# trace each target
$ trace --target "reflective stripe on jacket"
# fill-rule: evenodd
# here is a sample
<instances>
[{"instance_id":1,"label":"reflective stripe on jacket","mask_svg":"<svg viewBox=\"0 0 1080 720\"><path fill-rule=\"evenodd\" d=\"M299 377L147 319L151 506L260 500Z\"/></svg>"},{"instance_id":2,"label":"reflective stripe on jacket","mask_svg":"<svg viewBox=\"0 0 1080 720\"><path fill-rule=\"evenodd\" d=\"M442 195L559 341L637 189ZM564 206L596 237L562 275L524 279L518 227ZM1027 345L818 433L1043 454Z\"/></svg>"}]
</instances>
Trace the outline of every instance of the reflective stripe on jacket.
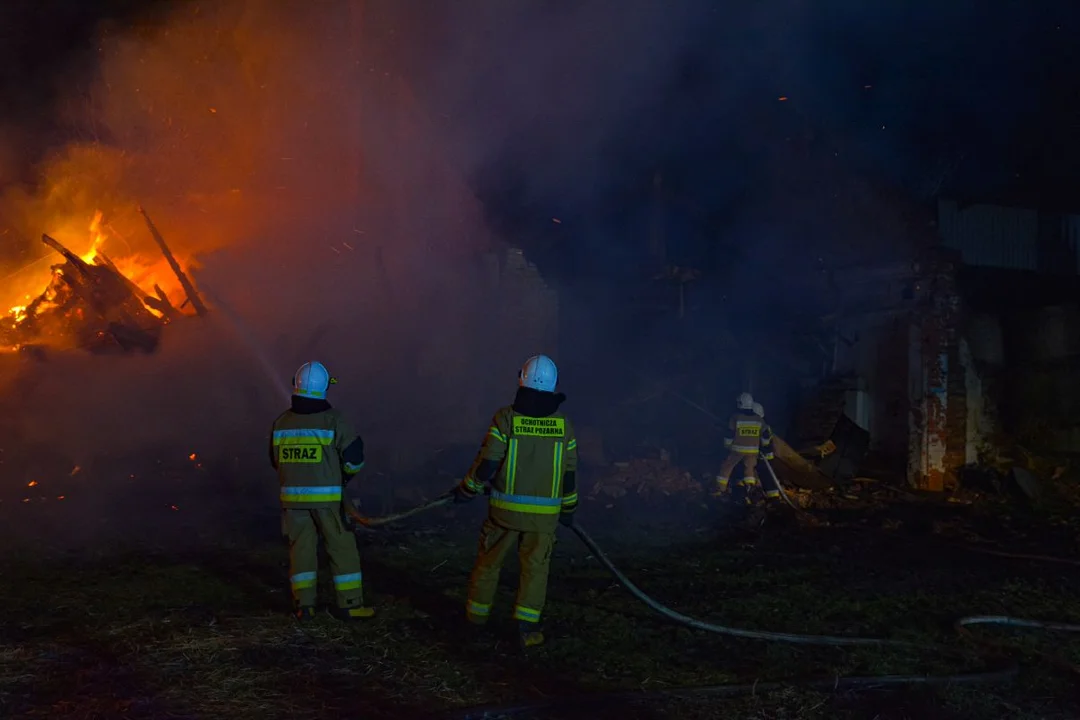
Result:
<instances>
[{"instance_id":1,"label":"reflective stripe on jacket","mask_svg":"<svg viewBox=\"0 0 1080 720\"><path fill-rule=\"evenodd\" d=\"M305 414L288 410L274 421L271 436L271 461L278 473L280 488L279 497L283 508L315 508L339 506L342 500L343 476L357 473L363 465L362 443L337 410L332 408L321 412ZM350 462L343 457L346 448L350 449Z\"/></svg>"},{"instance_id":2,"label":"reflective stripe on jacket","mask_svg":"<svg viewBox=\"0 0 1080 720\"><path fill-rule=\"evenodd\" d=\"M742 454L757 454L761 445L763 422L762 418L750 412L740 412L732 415L729 420L729 432L730 444L725 442L732 451Z\"/></svg>"},{"instance_id":3,"label":"reflective stripe on jacket","mask_svg":"<svg viewBox=\"0 0 1080 720\"><path fill-rule=\"evenodd\" d=\"M484 462L498 463L498 469L491 481L492 490L489 501L489 514L493 521L512 529L543 532L555 531L559 512L574 510L578 500L576 487L566 487L576 475L577 459L577 441L570 420L558 412L546 417L532 417L516 413L510 405L496 412L479 453L463 484L472 492L481 492L484 484L476 478L477 470Z\"/></svg>"}]
</instances>

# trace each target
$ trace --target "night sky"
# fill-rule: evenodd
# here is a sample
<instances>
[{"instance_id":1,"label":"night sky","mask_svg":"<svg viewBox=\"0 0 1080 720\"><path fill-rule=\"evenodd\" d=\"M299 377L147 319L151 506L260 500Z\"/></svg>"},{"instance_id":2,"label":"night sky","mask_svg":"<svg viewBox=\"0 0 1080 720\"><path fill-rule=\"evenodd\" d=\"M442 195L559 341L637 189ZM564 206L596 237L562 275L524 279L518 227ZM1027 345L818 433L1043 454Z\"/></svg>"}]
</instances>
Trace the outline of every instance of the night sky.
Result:
<instances>
[{"instance_id":1,"label":"night sky","mask_svg":"<svg viewBox=\"0 0 1080 720\"><path fill-rule=\"evenodd\" d=\"M672 223L708 237L736 225L738 212L770 185L770 206L783 208L775 178L788 175L788 187L828 182L833 173L866 179L875 185L925 202L935 190L956 197L1042 205L1080 212L1074 191L1080 183L1080 10L1065 2L891 2L769 0L748 11L730 11L706 0L675 1L651 35L602 47L603 56L617 71L625 52L627 74L659 68L637 95L612 96L605 107L563 117L569 138L585 117L596 118L588 176L552 159L551 140L519 129L469 174L494 225L511 233L556 215L604 224L609 238L637 222L655 170L662 170L673 205L685 209ZM93 33L101 20L123 25L150 21L164 4L131 0L23 0L0 5L0 81L5 101L0 124L18 130L21 173L4 182L32 178L32 162L79 129L56 125L50 106L59 87L79 86L92 78ZM452 50L455 30L474 8L478 17L493 17L492 2L457 3L453 18L430 11L415 31L416 45ZM588 6L598 35L620 33L620 13L651 4L607 2L557 2L540 12L556 15ZM515 99L486 74L506 48L476 55L473 96L475 108ZM415 67L400 63L420 92L438 100L439 82L410 49ZM480 128L484 119L465 117L458 122ZM408 45L411 34L398 28L397 40ZM411 11L399 4L382 15ZM573 92L604 97L586 86ZM519 48L524 40L515 36L506 44ZM519 79L509 70L502 82ZM653 52L665 61L651 64Z\"/></svg>"}]
</instances>

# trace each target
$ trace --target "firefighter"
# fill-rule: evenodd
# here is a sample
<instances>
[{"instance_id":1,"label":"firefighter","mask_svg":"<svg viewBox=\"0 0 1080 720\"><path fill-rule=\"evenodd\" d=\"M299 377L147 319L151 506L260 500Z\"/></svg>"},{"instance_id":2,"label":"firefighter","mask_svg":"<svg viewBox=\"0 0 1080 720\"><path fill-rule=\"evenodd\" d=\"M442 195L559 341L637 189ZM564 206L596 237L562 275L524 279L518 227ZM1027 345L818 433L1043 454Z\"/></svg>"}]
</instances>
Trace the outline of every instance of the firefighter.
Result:
<instances>
[{"instance_id":1,"label":"firefighter","mask_svg":"<svg viewBox=\"0 0 1080 720\"><path fill-rule=\"evenodd\" d=\"M328 556L336 595L336 606L330 611L333 616L348 621L371 617L375 611L364 605L360 559L354 535L345 523L342 505L344 486L364 465L363 441L326 399L328 386L337 382L322 363L313 361L303 364L294 375L291 408L280 415L273 424L270 451L271 462L278 474L283 515L283 534L287 536L290 548L290 580L296 618L303 623L315 617L316 587L318 565L317 544L321 537Z\"/></svg>"},{"instance_id":2,"label":"firefighter","mask_svg":"<svg viewBox=\"0 0 1080 720\"><path fill-rule=\"evenodd\" d=\"M766 462L774 460L773 445L773 433L769 424L764 423L765 412L762 403L754 402L752 412L762 420L760 456ZM766 501L780 499L780 491L771 473L766 473L761 479Z\"/></svg>"},{"instance_id":3,"label":"firefighter","mask_svg":"<svg viewBox=\"0 0 1080 720\"><path fill-rule=\"evenodd\" d=\"M738 484L746 491L746 503L751 503L750 492L757 484L755 469L761 447L763 420L753 412L754 400L750 393L743 392L736 400L736 412L729 417L728 434L724 442L729 451L728 455L723 462L716 478L716 487L712 496L720 497L727 491L731 474L740 463L743 465L742 477Z\"/></svg>"},{"instance_id":4,"label":"firefighter","mask_svg":"<svg viewBox=\"0 0 1080 720\"><path fill-rule=\"evenodd\" d=\"M502 565L510 551L517 548L520 574L514 613L523 647L541 645L544 640L540 620L545 602L550 561L558 523L571 527L579 499L576 486L577 442L571 422L558 409L567 396L556 392L557 365L545 354L529 358L519 373L519 386L513 403L496 411L476 459L455 492L455 501L466 502L478 496L490 482L489 512L480 532L478 555L469 583L466 617L474 625L484 625L489 617Z\"/></svg>"}]
</instances>

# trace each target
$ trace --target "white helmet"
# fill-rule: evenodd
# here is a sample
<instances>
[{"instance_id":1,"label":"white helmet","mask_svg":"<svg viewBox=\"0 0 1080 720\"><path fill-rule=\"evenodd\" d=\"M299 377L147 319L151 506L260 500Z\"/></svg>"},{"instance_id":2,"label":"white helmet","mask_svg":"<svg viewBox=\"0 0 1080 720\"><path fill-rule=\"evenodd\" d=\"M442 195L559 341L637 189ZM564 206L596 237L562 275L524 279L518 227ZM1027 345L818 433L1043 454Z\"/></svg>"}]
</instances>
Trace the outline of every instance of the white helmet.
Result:
<instances>
[{"instance_id":1,"label":"white helmet","mask_svg":"<svg viewBox=\"0 0 1080 720\"><path fill-rule=\"evenodd\" d=\"M336 379L331 377L327 369L321 362L312 361L302 365L297 371L293 380L293 395L298 396L317 399L325 399L328 385L336 383Z\"/></svg>"},{"instance_id":2,"label":"white helmet","mask_svg":"<svg viewBox=\"0 0 1080 720\"><path fill-rule=\"evenodd\" d=\"M754 403L753 397L750 393L744 392L738 396L736 402L738 410L752 410Z\"/></svg>"},{"instance_id":3,"label":"white helmet","mask_svg":"<svg viewBox=\"0 0 1080 720\"><path fill-rule=\"evenodd\" d=\"M555 364L547 355L536 355L527 360L519 373L519 386L545 392L554 392L558 378L558 372Z\"/></svg>"},{"instance_id":4,"label":"white helmet","mask_svg":"<svg viewBox=\"0 0 1080 720\"><path fill-rule=\"evenodd\" d=\"M752 410L754 414L761 418L764 418L765 412L762 404L754 401L753 405Z\"/></svg>"}]
</instances>

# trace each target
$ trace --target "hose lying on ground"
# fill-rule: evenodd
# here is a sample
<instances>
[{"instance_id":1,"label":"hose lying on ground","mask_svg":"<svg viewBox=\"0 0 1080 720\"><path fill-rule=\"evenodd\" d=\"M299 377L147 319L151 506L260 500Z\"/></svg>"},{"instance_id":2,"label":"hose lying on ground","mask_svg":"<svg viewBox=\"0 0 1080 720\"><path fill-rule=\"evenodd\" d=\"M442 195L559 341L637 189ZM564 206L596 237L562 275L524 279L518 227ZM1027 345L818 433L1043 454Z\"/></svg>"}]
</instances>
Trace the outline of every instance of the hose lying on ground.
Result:
<instances>
[{"instance_id":1,"label":"hose lying on ground","mask_svg":"<svg viewBox=\"0 0 1080 720\"><path fill-rule=\"evenodd\" d=\"M1080 560L1041 555L1021 553L1016 553L972 546L968 546L964 548L969 551L989 555L1006 558L1042 562L1080 566Z\"/></svg>"},{"instance_id":2,"label":"hose lying on ground","mask_svg":"<svg viewBox=\"0 0 1080 720\"><path fill-rule=\"evenodd\" d=\"M460 720L481 720L512 716L565 704L579 705L616 700L644 700L670 697L717 696L731 696L798 686L813 689L851 689L916 684L935 685L1002 681L1013 677L1020 671L1016 662L1003 669L945 675L900 675L836 678L801 681L796 680L761 683L683 688L652 692L615 692L555 699L538 703L517 706L481 708L456 712L448 716ZM580 524L574 523L571 529L596 558L633 596L656 612L684 626L709 632L750 639L808 645L849 646L885 646L935 650L954 653L956 649L941 645L933 645L886 639L813 635L748 630L711 624L681 614L661 604L643 592L618 569ZM972 615L959 618L954 625L960 633L968 626L989 624L1067 632L1080 632L1080 625L1037 621L1005 616ZM365 518L354 508L349 512L359 522L369 527L384 525L452 502L452 496L446 495L405 512L382 518Z\"/></svg>"},{"instance_id":3,"label":"hose lying on ground","mask_svg":"<svg viewBox=\"0 0 1080 720\"><path fill-rule=\"evenodd\" d=\"M658 613L676 622L692 628L714 633L746 638L800 644L841 646L858 645L880 645L927 648L933 647L903 641L886 639L794 634L764 631L755 631L710 624L681 614L661 604L644 593L618 569L580 524L576 523L570 528L591 552L596 559L637 599Z\"/></svg>"}]
</instances>

